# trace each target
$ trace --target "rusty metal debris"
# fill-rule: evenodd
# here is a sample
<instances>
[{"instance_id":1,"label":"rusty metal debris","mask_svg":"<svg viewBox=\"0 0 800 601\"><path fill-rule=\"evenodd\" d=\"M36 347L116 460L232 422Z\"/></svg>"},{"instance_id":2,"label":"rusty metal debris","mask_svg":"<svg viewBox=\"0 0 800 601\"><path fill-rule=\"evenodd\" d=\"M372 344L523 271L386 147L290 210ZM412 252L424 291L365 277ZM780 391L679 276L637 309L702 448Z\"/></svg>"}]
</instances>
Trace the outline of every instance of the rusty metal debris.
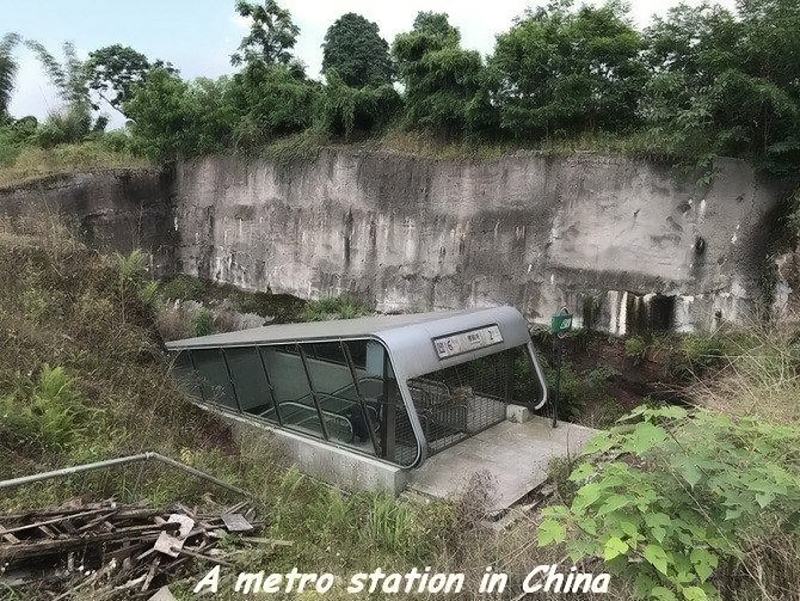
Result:
<instances>
[{"instance_id":1,"label":"rusty metal debris","mask_svg":"<svg viewBox=\"0 0 800 601\"><path fill-rule=\"evenodd\" d=\"M256 532L263 527L250 504L243 503L213 511L190 508L177 504L165 509L153 508L142 503L127 505L109 500L93 504L72 504L60 508L0 515L0 587L24 588L29 587L54 593L47 597L54 601L71 598L76 593L91 589L93 599L150 599L154 593L185 573L192 561L232 566L228 559L236 553L227 545L221 550L219 540L232 538L243 545L252 543L238 535L244 532ZM166 589L156 599L169 598Z\"/></svg>"}]
</instances>

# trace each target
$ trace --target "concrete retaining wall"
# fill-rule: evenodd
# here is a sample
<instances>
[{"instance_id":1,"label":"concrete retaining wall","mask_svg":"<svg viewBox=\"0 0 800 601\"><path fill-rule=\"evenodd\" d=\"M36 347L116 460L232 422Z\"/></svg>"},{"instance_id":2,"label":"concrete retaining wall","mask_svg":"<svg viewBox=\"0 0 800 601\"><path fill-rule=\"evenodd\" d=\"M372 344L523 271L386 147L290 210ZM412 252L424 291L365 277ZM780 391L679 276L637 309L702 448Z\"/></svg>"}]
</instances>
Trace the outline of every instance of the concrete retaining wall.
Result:
<instances>
[{"instance_id":1,"label":"concrete retaining wall","mask_svg":"<svg viewBox=\"0 0 800 601\"><path fill-rule=\"evenodd\" d=\"M14 219L20 218L37 219L46 214L60 215L77 228L87 242L101 250L127 252L137 248L147 250L153 257L153 267L156 274L163 275L173 272L175 265L174 251L178 247L172 201L173 181L171 172L153 169L118 169L102 171L51 176L0 189L0 215Z\"/></svg>"},{"instance_id":2,"label":"concrete retaining wall","mask_svg":"<svg viewBox=\"0 0 800 601\"><path fill-rule=\"evenodd\" d=\"M153 253L155 274L184 272L254 290L269 290L310 298L350 292L383 312L462 308L507 303L517 306L532 320L543 324L564 304L576 314L577 322L620 335L652 327L689 331L711 328L720 320L746 321L763 298L764 272L772 219L783 192L775 183L759 179L745 161L719 160L712 183L704 189L678 180L669 169L642 161L587 155L556 157L521 155L482 161L447 161L331 148L313 160L284 165L226 157L210 157L179 164L175 173L148 169L108 171L55 176L0 190L0 215L20 216L56 212L76 223L86 240L102 249L127 252L138 246ZM785 286L772 295L780 300L789 294Z\"/></svg>"},{"instance_id":3,"label":"concrete retaining wall","mask_svg":"<svg viewBox=\"0 0 800 601\"><path fill-rule=\"evenodd\" d=\"M762 295L761 284L771 216L782 193L779 187L756 177L746 162L718 160L716 177L706 189L678 181L668 169L631 159L588 156L553 158L526 155L487 161L445 161L345 150L327 150L312 161L282 167L265 161L248 162L230 157L212 157L181 164L176 172L175 216L180 239L176 262L185 272L255 290L271 290L310 298L350 291L383 311L444 309L511 303L536 322L547 323L549 315L564 304L596 328L620 335L653 325L685 331L713 327L718 320L745 321Z\"/></svg>"}]
</instances>

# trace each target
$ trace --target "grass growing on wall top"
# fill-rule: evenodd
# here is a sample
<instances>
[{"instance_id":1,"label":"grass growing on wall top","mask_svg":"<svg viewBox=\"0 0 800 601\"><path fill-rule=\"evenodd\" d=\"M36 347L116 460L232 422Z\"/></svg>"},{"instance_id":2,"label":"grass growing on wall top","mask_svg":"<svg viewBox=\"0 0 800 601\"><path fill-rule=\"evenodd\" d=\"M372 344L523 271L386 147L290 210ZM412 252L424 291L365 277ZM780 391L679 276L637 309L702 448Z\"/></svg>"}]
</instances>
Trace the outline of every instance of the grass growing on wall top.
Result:
<instances>
[{"instance_id":1,"label":"grass growing on wall top","mask_svg":"<svg viewBox=\"0 0 800 601\"><path fill-rule=\"evenodd\" d=\"M80 143L61 145L47 149L27 145L0 158L0 187L17 184L43 176L105 169L149 167L150 163L145 159L138 157L124 150L118 150L101 141L89 141Z\"/></svg>"}]
</instances>

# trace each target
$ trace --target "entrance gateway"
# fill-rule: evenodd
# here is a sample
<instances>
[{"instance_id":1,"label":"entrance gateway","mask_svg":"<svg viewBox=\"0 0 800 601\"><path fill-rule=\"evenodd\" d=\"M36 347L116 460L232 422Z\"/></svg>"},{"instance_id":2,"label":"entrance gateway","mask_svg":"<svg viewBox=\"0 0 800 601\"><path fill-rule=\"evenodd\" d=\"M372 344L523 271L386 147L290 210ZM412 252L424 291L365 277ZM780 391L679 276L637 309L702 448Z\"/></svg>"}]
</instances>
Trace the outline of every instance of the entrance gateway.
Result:
<instances>
[{"instance_id":1,"label":"entrance gateway","mask_svg":"<svg viewBox=\"0 0 800 601\"><path fill-rule=\"evenodd\" d=\"M504 306L479 310L368 317L343 320L277 325L169 342L166 348L176 354L176 373L190 387L197 398L210 408L279 430L284 430L404 468L418 467L429 457L504 420L508 404L521 405L535 411L548 399L543 374L533 348L525 318L513 307Z\"/></svg>"}]
</instances>

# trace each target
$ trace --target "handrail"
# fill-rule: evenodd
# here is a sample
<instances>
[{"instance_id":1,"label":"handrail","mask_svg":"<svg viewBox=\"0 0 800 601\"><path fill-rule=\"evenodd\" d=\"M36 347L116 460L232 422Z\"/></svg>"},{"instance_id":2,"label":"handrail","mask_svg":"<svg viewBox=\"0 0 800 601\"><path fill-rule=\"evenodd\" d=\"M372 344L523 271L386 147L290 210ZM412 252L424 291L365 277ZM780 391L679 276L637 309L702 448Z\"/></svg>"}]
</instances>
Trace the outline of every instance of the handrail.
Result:
<instances>
[{"instance_id":1,"label":"handrail","mask_svg":"<svg viewBox=\"0 0 800 601\"><path fill-rule=\"evenodd\" d=\"M146 452L140 454L74 466L6 480L0 482L0 489L5 489L17 487L28 484L70 475L133 463L154 460L164 463L238 494L253 498L253 494L223 481L210 475L155 452Z\"/></svg>"}]
</instances>

